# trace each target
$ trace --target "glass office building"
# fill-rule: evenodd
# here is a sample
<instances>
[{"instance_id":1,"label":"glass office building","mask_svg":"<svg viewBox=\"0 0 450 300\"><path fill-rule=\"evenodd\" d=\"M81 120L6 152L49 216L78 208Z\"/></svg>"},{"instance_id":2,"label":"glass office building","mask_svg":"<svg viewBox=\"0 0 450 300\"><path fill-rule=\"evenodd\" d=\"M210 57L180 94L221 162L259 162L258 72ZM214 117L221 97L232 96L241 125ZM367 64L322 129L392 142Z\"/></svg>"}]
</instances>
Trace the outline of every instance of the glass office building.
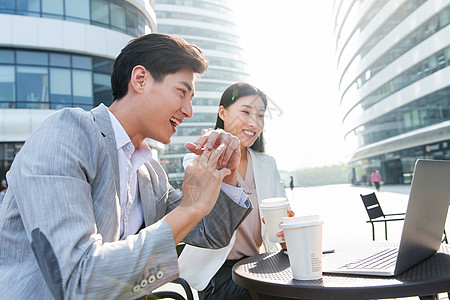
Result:
<instances>
[{"instance_id":1,"label":"glass office building","mask_svg":"<svg viewBox=\"0 0 450 300\"><path fill-rule=\"evenodd\" d=\"M187 142L194 142L199 136L202 129L214 127L217 115L218 106L222 92L230 85L236 82L247 80L246 65L242 56L243 50L240 45L240 40L237 34L236 26L233 22L233 13L226 0L198 0L194 1L172 0L156 0L155 10L158 22L158 32L180 36L189 42L197 45L204 51L209 63L209 68L202 76L196 87L196 92L193 100L194 116L190 119L185 119L184 123L179 127L170 144L166 146L166 151L161 157L161 163L167 172L173 186L180 188L184 177L182 162L184 155L188 152L183 145Z\"/></svg>"},{"instance_id":2,"label":"glass office building","mask_svg":"<svg viewBox=\"0 0 450 300\"><path fill-rule=\"evenodd\" d=\"M334 25L336 53L343 126L345 130L345 140L352 150L349 154L350 176L354 183L368 182L373 169L379 169L385 184L410 183L415 161L419 158L442 159L450 159L450 25L450 0L387 0L365 1L336 0L334 4Z\"/></svg>"},{"instance_id":3,"label":"glass office building","mask_svg":"<svg viewBox=\"0 0 450 300\"><path fill-rule=\"evenodd\" d=\"M28 136L47 116L56 110L66 107L79 107L88 110L102 102L108 105L112 102L110 79L114 59L129 40L142 34L156 31L156 17L154 11L154 1L134 0L136 1L108 0L0 0L0 179L4 178L15 155L20 149ZM156 149L160 145L149 141Z\"/></svg>"}]
</instances>

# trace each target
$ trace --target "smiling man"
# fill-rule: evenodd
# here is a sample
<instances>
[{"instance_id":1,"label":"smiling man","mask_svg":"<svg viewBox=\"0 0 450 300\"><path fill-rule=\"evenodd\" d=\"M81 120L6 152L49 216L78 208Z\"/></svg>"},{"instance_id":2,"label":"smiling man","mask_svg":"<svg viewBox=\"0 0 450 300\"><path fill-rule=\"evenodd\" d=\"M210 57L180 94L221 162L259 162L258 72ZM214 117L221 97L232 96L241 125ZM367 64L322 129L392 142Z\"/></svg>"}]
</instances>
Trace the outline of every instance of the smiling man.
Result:
<instances>
[{"instance_id":1,"label":"smiling man","mask_svg":"<svg viewBox=\"0 0 450 300\"><path fill-rule=\"evenodd\" d=\"M251 209L250 201L237 182L237 168L240 156L239 142L236 137L223 131L208 131L200 144L188 147L199 155L186 169L182 194L171 187L161 165L154 159L144 139L149 138L168 144L179 125L193 114L191 101L194 95L197 77L207 69L207 62L201 50L181 39L161 34L149 34L133 40L122 50L115 63L111 81L115 100L109 108L102 105L88 112L74 108L64 109L53 114L42 123L28 139L16 157L7 176L9 187L0 210L0 289L5 299L79 299L136 299L178 276L176 246L180 241L206 248L219 248L227 245L233 233Z\"/></svg>"}]
</instances>

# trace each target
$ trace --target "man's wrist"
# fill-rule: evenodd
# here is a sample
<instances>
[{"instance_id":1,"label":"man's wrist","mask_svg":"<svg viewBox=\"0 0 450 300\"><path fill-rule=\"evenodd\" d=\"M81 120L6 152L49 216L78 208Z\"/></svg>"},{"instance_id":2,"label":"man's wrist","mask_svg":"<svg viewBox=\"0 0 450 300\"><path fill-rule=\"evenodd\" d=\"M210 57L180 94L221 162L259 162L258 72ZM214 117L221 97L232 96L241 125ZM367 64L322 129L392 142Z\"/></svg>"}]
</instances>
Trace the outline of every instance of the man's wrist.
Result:
<instances>
[{"instance_id":1,"label":"man's wrist","mask_svg":"<svg viewBox=\"0 0 450 300\"><path fill-rule=\"evenodd\" d=\"M181 210L182 211L180 211L183 215L188 217L188 219L193 220L196 222L198 222L209 213L204 212L200 211L202 210L200 209L194 205L183 205L183 203L181 203L177 208Z\"/></svg>"}]
</instances>

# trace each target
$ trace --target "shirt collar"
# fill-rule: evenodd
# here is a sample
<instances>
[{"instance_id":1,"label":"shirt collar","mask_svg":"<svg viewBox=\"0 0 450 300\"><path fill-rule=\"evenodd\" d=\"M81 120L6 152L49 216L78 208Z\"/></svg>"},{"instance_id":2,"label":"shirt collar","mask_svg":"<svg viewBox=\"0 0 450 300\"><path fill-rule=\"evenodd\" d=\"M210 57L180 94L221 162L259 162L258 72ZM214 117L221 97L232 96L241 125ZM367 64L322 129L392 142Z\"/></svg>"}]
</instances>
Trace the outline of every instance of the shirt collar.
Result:
<instances>
[{"instance_id":1,"label":"shirt collar","mask_svg":"<svg viewBox=\"0 0 450 300\"><path fill-rule=\"evenodd\" d=\"M108 112L110 116L111 122L115 136L116 143L117 145L117 150L121 148L127 144L131 141L125 130L113 113L111 113L108 109Z\"/></svg>"},{"instance_id":2,"label":"shirt collar","mask_svg":"<svg viewBox=\"0 0 450 300\"><path fill-rule=\"evenodd\" d=\"M111 122L115 136L117 147L117 151L127 145L131 145L132 149L132 153L138 153L141 160L146 161L153 157L150 149L144 140L139 144L137 149L134 149L134 146L125 130L118 120L112 112L108 110L110 116ZM124 151L127 152L129 151Z\"/></svg>"}]
</instances>

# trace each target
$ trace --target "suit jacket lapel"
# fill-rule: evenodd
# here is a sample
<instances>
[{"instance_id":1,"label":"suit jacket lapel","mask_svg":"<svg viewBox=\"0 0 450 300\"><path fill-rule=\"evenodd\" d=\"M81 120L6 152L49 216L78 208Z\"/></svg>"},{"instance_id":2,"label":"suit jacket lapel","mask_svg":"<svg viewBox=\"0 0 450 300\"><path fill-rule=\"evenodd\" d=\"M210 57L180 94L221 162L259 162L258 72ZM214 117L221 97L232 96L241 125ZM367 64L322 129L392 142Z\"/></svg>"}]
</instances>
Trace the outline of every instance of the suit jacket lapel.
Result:
<instances>
[{"instance_id":1,"label":"suit jacket lapel","mask_svg":"<svg viewBox=\"0 0 450 300\"><path fill-rule=\"evenodd\" d=\"M144 222L146 226L151 225L158 220L155 220L156 216L156 210L155 201L149 201L154 198L154 193L149 172L145 164L140 168L138 170L138 183L141 200L142 207L144 215Z\"/></svg>"},{"instance_id":2,"label":"suit jacket lapel","mask_svg":"<svg viewBox=\"0 0 450 300\"><path fill-rule=\"evenodd\" d=\"M119 171L117 150L117 146L114 133L111 122L108 110L104 104L100 104L99 106L91 110L94 120L95 121L106 140L108 145L108 150L110 154L114 177L114 181L116 186L116 190L120 191Z\"/></svg>"},{"instance_id":3,"label":"suit jacket lapel","mask_svg":"<svg viewBox=\"0 0 450 300\"><path fill-rule=\"evenodd\" d=\"M263 162L260 161L259 157L252 149L248 148L248 153L249 151L252 161L252 163L254 175L255 187L257 195L258 202L261 203L261 197L264 196L259 194L259 193L264 185L264 179L265 178L260 175L264 174Z\"/></svg>"}]
</instances>

